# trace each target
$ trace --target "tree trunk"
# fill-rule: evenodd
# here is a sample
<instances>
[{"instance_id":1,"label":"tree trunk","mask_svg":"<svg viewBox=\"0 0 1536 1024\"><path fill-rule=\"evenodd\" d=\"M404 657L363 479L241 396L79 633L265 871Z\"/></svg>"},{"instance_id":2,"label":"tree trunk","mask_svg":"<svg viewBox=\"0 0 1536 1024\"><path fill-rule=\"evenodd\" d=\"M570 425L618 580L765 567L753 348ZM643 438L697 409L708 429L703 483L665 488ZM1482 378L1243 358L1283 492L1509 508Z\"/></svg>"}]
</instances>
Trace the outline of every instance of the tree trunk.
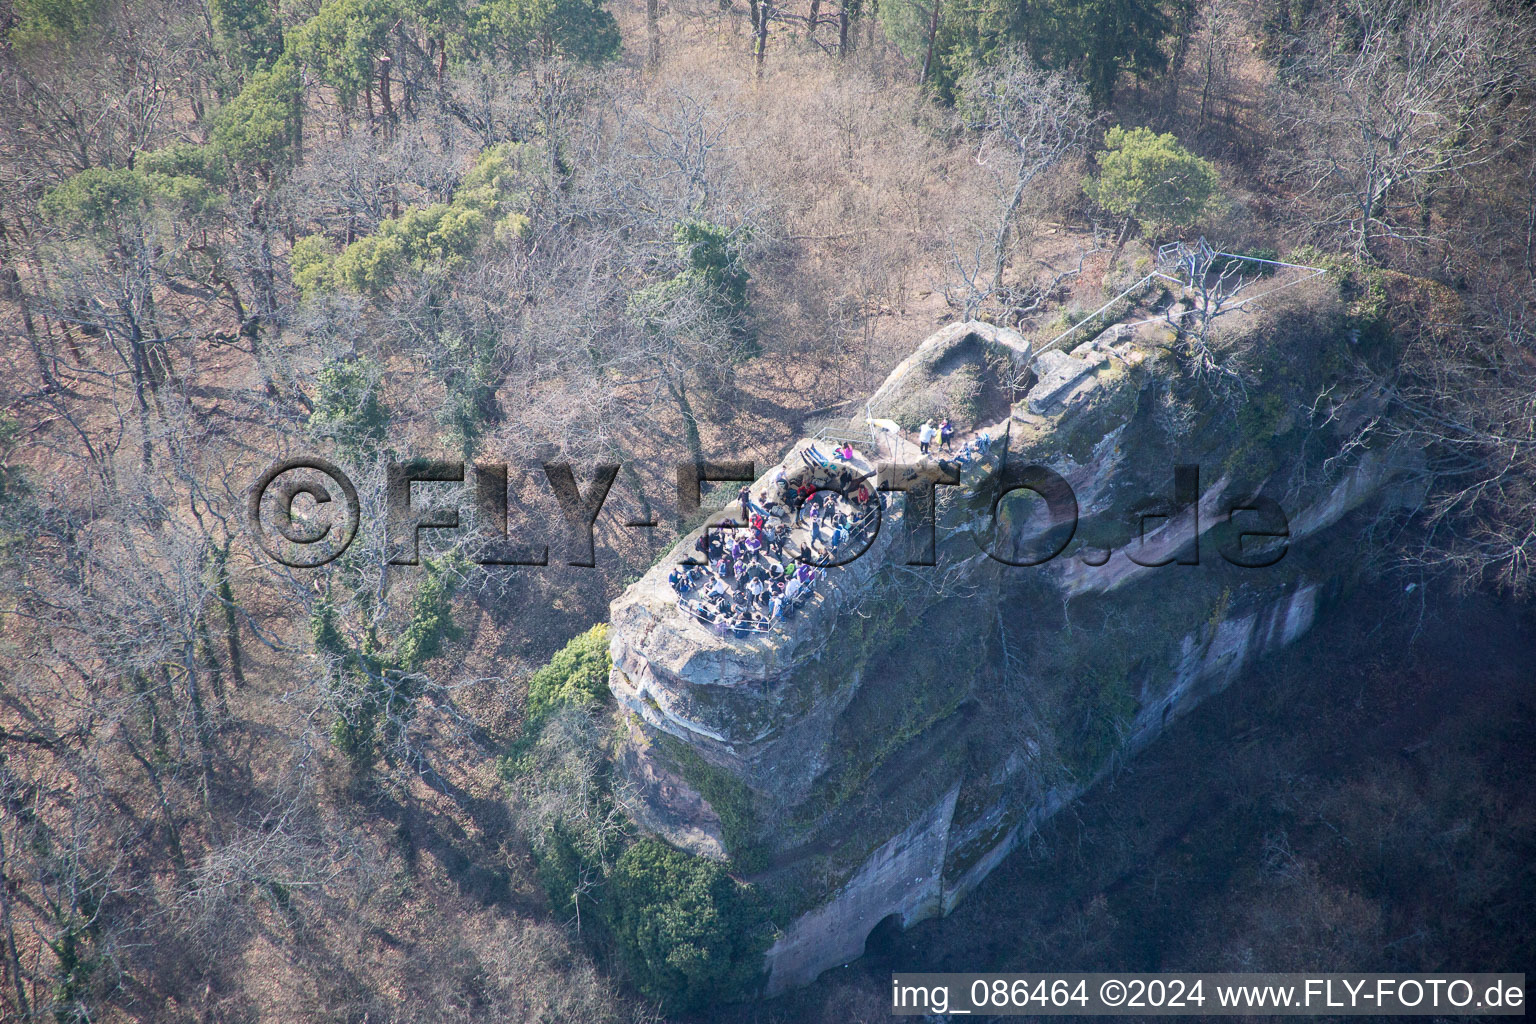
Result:
<instances>
[{"instance_id":1,"label":"tree trunk","mask_svg":"<svg viewBox=\"0 0 1536 1024\"><path fill-rule=\"evenodd\" d=\"M303 115L304 105L302 91L293 107L293 116L291 124L291 139L294 152L292 161L296 164L303 160Z\"/></svg>"},{"instance_id":2,"label":"tree trunk","mask_svg":"<svg viewBox=\"0 0 1536 1024\"><path fill-rule=\"evenodd\" d=\"M222 666L219 662L214 646L211 629L208 622L208 614L206 610L197 617L197 645L204 667L207 672L217 706L218 718L221 723L227 722L232 717L228 706Z\"/></svg>"},{"instance_id":3,"label":"tree trunk","mask_svg":"<svg viewBox=\"0 0 1536 1024\"><path fill-rule=\"evenodd\" d=\"M49 358L40 342L25 294L19 273L14 268L0 263L0 299L8 299L16 303L20 313L24 331L37 363L40 376L49 388L60 387L51 370Z\"/></svg>"},{"instance_id":4,"label":"tree trunk","mask_svg":"<svg viewBox=\"0 0 1536 1024\"><path fill-rule=\"evenodd\" d=\"M1009 202L1000 220L995 240L995 258L992 288L996 292L1001 286L1006 260L1006 247L1011 221L1021 203L1028 181L1025 176L1025 169L1022 163L1016 175L1016 185Z\"/></svg>"},{"instance_id":5,"label":"tree trunk","mask_svg":"<svg viewBox=\"0 0 1536 1024\"><path fill-rule=\"evenodd\" d=\"M129 363L141 436L141 463L146 470L152 463L152 448L149 421L149 395L158 385L157 373L158 361L155 357L154 347L159 343L154 340L146 341L140 323L130 310L126 302L119 300L119 308L129 319Z\"/></svg>"},{"instance_id":6,"label":"tree trunk","mask_svg":"<svg viewBox=\"0 0 1536 1024\"><path fill-rule=\"evenodd\" d=\"M215 590L224 613L225 633L231 677L237 689L243 689L246 683L243 671L243 655L239 631L237 609L228 570L228 558L232 540L226 539L222 548L212 549L215 563Z\"/></svg>"},{"instance_id":7,"label":"tree trunk","mask_svg":"<svg viewBox=\"0 0 1536 1024\"><path fill-rule=\"evenodd\" d=\"M236 320L236 336L250 338L254 344L257 333L258 318L249 315L236 287L230 279L221 275L215 275L215 281L222 287L230 301Z\"/></svg>"},{"instance_id":8,"label":"tree trunk","mask_svg":"<svg viewBox=\"0 0 1536 1024\"><path fill-rule=\"evenodd\" d=\"M920 76L920 84L926 84L930 76L940 15L940 0L933 0L933 5L930 17L926 50Z\"/></svg>"},{"instance_id":9,"label":"tree trunk","mask_svg":"<svg viewBox=\"0 0 1536 1024\"><path fill-rule=\"evenodd\" d=\"M669 378L667 384L682 414L685 444L696 467L702 472L704 459L698 421L687 395L686 383L683 379L673 380ZM680 529L683 525L682 513L679 509L677 521Z\"/></svg>"},{"instance_id":10,"label":"tree trunk","mask_svg":"<svg viewBox=\"0 0 1536 1024\"><path fill-rule=\"evenodd\" d=\"M652 67L658 66L660 59L659 0L647 0L646 10L648 45L647 64Z\"/></svg>"},{"instance_id":11,"label":"tree trunk","mask_svg":"<svg viewBox=\"0 0 1536 1024\"><path fill-rule=\"evenodd\" d=\"M143 754L134 738L132 729L121 730L120 735L130 755L144 770L154 789L165 825L172 862L177 869L178 877L184 878L187 871L187 864L180 841L180 831L159 771L155 765L156 760L164 760L166 753L165 735L153 694L153 685L143 672L135 672L135 688L147 714L147 724L152 752L157 756L153 759Z\"/></svg>"},{"instance_id":12,"label":"tree trunk","mask_svg":"<svg viewBox=\"0 0 1536 1024\"><path fill-rule=\"evenodd\" d=\"M383 116L392 120L394 115L390 77L391 60L387 54L381 56L380 61L379 90Z\"/></svg>"},{"instance_id":13,"label":"tree trunk","mask_svg":"<svg viewBox=\"0 0 1536 1024\"><path fill-rule=\"evenodd\" d=\"M49 290L49 279L24 221L17 217L16 226L23 243L22 250L26 262L31 268L38 284L40 294L46 295ZM83 366L86 360L75 335L67 321L60 321L59 325L71 356L77 366ZM42 316L44 332L52 344L52 322L45 312ZM3 234L3 222L0 222L0 234Z\"/></svg>"},{"instance_id":14,"label":"tree trunk","mask_svg":"<svg viewBox=\"0 0 1536 1024\"><path fill-rule=\"evenodd\" d=\"M4 940L4 949L7 959L6 974L10 975L16 991L18 1012L21 1020L27 1019L31 1012L23 981L23 976L10 909L12 904L9 895L6 900L0 900L0 934ZM6 852L3 829L0 829L0 890L9 893L9 878L6 868Z\"/></svg>"},{"instance_id":15,"label":"tree trunk","mask_svg":"<svg viewBox=\"0 0 1536 1024\"><path fill-rule=\"evenodd\" d=\"M1358 236L1356 240L1357 256L1369 264L1374 258L1370 245L1370 226L1379 197L1384 195L1384 187L1379 184L1379 177L1374 159L1369 170L1368 183L1360 200L1360 224Z\"/></svg>"},{"instance_id":16,"label":"tree trunk","mask_svg":"<svg viewBox=\"0 0 1536 1024\"><path fill-rule=\"evenodd\" d=\"M1128 215L1122 225L1121 230L1116 242L1115 247L1105 265L1104 273L1101 279L1101 286L1108 277L1128 240L1134 221L1134 215Z\"/></svg>"},{"instance_id":17,"label":"tree trunk","mask_svg":"<svg viewBox=\"0 0 1536 1024\"><path fill-rule=\"evenodd\" d=\"M771 11L771 0L756 0L754 6L756 11L754 47L754 60L756 67L756 77L761 78L763 74L768 33L769 20Z\"/></svg>"}]
</instances>

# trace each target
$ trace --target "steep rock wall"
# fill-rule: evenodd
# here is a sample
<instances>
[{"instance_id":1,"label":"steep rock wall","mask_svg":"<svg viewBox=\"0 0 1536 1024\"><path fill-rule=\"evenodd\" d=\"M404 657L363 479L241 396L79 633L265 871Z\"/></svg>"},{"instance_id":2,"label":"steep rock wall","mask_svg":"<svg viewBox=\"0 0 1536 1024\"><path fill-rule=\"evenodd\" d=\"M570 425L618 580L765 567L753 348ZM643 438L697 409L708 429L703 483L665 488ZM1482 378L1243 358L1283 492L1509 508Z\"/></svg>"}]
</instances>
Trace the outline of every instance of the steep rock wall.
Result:
<instances>
[{"instance_id":1,"label":"steep rock wall","mask_svg":"<svg viewBox=\"0 0 1536 1024\"><path fill-rule=\"evenodd\" d=\"M1114 331L1041 365L1047 395L1007 390L1029 358L1027 342L989 325L966 322L929 338L890 377L849 431L870 431L859 465L921 462L911 441L893 431L955 396L979 396L961 427L994 440L988 453L962 469L960 486L938 488L935 566L909 566L904 502L893 494L880 533L861 558L818 581L812 604L768 634L721 637L680 609L666 577L694 534L614 603L611 617L612 689L630 716L623 761L632 814L642 825L701 855L731 860L777 901L781 928L765 962L770 993L809 982L821 971L859 956L871 929L893 914L902 926L950 910L1041 823L1209 694L1230 685L1256 657L1296 639L1311 625L1346 552L1326 534L1350 509L1380 499L1401 456L1372 451L1330 461L1326 473L1306 447L1211 429L1174 433L1159 427L1157 398L1173 369L1144 333ZM1006 466L1045 465L1070 483L1079 509L1075 537L1058 558L1030 568L1005 565L982 549L1005 553L1053 525L1045 509L1021 491L997 504ZM1289 551L1273 566L1242 570L1217 557L1225 508L1261 490L1278 495L1291 523ZM1141 517L1151 499L1169 497L1175 463L1201 466L1200 502L1147 529ZM1186 558L1199 548L1200 564L1148 566L1133 562ZM785 455L791 467L808 441Z\"/></svg>"}]
</instances>

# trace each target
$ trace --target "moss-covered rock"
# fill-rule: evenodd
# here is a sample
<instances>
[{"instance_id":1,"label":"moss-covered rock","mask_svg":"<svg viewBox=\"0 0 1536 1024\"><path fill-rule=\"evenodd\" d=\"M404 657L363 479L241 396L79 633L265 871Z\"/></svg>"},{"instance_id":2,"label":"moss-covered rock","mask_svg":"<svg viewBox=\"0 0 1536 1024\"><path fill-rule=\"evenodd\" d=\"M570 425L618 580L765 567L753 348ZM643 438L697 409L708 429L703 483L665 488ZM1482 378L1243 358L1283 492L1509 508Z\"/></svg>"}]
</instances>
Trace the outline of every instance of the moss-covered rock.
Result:
<instances>
[{"instance_id":1,"label":"moss-covered rock","mask_svg":"<svg viewBox=\"0 0 1536 1024\"><path fill-rule=\"evenodd\" d=\"M611 606L612 689L634 718L625 769L676 781L642 788L635 816L672 841L749 871L785 930L768 953L770 991L807 981L822 969L858 955L869 927L893 913L905 923L948 910L1044 819L1204 696L1228 684L1250 659L1301 634L1317 611L1317 563L1297 557L1261 574L1224 563L1211 532L1228 506L1262 484L1279 484L1296 545L1374 494L1391 470L1390 458L1327 460L1329 437L1299 413L1299 395L1324 385L1341 338L1338 320L1323 308L1310 335L1289 346L1311 360L1297 368L1260 347L1246 403L1202 402L1152 327L1110 334L1070 360L1071 375L1046 402L1016 401L1030 351L1021 338L983 325L957 324L928 339L890 377L870 402L871 421L929 419L940 400L954 419L964 396L981 396L978 414L992 447L937 504L935 566L907 566L901 502L889 502L882 533L863 556L818 581L813 602L794 619L748 637L720 637L682 611L666 580L672 565L694 546L692 534ZM1025 491L999 502L1000 481L1025 464L1047 467L1070 484L1079 510L1073 539L1054 561L1021 569L989 555L1055 524ZM1198 504L1175 510L1175 465L1200 466ZM878 458L915 461L915 445L886 433ZM792 468L808 441L785 457ZM1009 394L994 408L984 396Z\"/></svg>"}]
</instances>

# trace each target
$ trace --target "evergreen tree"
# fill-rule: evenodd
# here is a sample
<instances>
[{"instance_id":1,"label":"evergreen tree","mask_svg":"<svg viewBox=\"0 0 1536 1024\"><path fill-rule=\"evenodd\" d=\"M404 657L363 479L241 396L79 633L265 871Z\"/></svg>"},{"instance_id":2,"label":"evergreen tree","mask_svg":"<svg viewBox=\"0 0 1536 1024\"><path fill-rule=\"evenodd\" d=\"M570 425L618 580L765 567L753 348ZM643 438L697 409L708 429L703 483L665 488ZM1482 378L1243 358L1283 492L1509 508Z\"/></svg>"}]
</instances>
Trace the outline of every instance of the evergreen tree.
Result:
<instances>
[{"instance_id":1,"label":"evergreen tree","mask_svg":"<svg viewBox=\"0 0 1536 1024\"><path fill-rule=\"evenodd\" d=\"M1096 107L1105 107L1111 102L1120 76L1125 72L1142 79L1163 70L1168 62L1161 45L1173 25L1158 0L1044 0L1038 4L1024 1L1016 7L1012 35L1023 40L1036 58L1047 67L1073 70L1082 78Z\"/></svg>"},{"instance_id":2,"label":"evergreen tree","mask_svg":"<svg viewBox=\"0 0 1536 1024\"><path fill-rule=\"evenodd\" d=\"M24 51L46 46L66 46L84 39L89 31L98 23L105 5L104 0L15 0L10 29L5 38L16 50Z\"/></svg>"},{"instance_id":3,"label":"evergreen tree","mask_svg":"<svg viewBox=\"0 0 1536 1024\"><path fill-rule=\"evenodd\" d=\"M956 84L969 67L994 62L1000 50L1020 42L1044 68L1073 72L1083 80L1096 107L1109 105L1122 73L1144 78L1163 70L1168 62L1162 46L1173 25L1160 0L954 0L940 7L928 85L946 102L954 100ZM923 60L928 44L931 10L908 0L890 0L880 6L879 15L888 32L910 59Z\"/></svg>"},{"instance_id":4,"label":"evergreen tree","mask_svg":"<svg viewBox=\"0 0 1536 1024\"><path fill-rule=\"evenodd\" d=\"M599 0L489 0L470 9L467 18L466 38L470 52L481 55L527 49L536 57L547 58L557 55L588 63L600 63L618 56L621 40L617 22Z\"/></svg>"},{"instance_id":5,"label":"evergreen tree","mask_svg":"<svg viewBox=\"0 0 1536 1024\"><path fill-rule=\"evenodd\" d=\"M211 135L211 144L236 167L252 168L265 177L278 165L290 159L299 142L301 129L301 78L297 64L284 56L269 69L255 72L240 93L217 111Z\"/></svg>"},{"instance_id":6,"label":"evergreen tree","mask_svg":"<svg viewBox=\"0 0 1536 1024\"><path fill-rule=\"evenodd\" d=\"M1096 158L1100 174L1084 183L1088 197L1114 216L1164 227L1186 224L1196 221L1216 192L1219 178L1213 165L1183 148L1172 133L1158 134L1147 128L1126 129L1116 125L1105 134L1105 148Z\"/></svg>"},{"instance_id":7,"label":"evergreen tree","mask_svg":"<svg viewBox=\"0 0 1536 1024\"><path fill-rule=\"evenodd\" d=\"M282 52L283 44L281 28L270 0L209 0L209 12L217 45L233 66L243 74L268 69Z\"/></svg>"},{"instance_id":8,"label":"evergreen tree","mask_svg":"<svg viewBox=\"0 0 1536 1024\"><path fill-rule=\"evenodd\" d=\"M699 1007L709 1000L744 994L757 979L768 937L767 920L754 890L732 878L720 864L683 853L652 838L642 838L625 851L608 882L611 901L611 927L624 959L641 991L674 1011Z\"/></svg>"},{"instance_id":9,"label":"evergreen tree","mask_svg":"<svg viewBox=\"0 0 1536 1024\"><path fill-rule=\"evenodd\" d=\"M318 392L308 423L311 434L330 438L345 451L354 455L366 454L384 441L390 415L379 398L380 369L370 360L360 358L334 361L322 368L317 376Z\"/></svg>"},{"instance_id":10,"label":"evergreen tree","mask_svg":"<svg viewBox=\"0 0 1536 1024\"><path fill-rule=\"evenodd\" d=\"M330 0L321 6L317 14L290 35L289 48L299 62L311 68L325 82L335 88L342 103L350 108L361 92L371 84L379 57L386 54L389 32L408 12L395 0Z\"/></svg>"}]
</instances>

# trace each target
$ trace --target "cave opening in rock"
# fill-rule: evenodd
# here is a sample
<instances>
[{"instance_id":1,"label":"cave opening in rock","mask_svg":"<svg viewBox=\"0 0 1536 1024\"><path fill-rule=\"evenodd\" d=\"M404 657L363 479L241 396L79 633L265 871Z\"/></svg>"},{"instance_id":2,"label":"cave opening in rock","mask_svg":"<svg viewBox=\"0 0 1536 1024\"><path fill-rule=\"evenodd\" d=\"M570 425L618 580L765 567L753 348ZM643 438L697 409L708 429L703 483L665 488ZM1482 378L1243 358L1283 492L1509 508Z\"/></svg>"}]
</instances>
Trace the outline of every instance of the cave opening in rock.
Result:
<instances>
[{"instance_id":1,"label":"cave opening in rock","mask_svg":"<svg viewBox=\"0 0 1536 1024\"><path fill-rule=\"evenodd\" d=\"M903 932L902 917L899 913L892 913L879 921L869 933L864 944L864 956L889 957L899 950Z\"/></svg>"}]
</instances>

